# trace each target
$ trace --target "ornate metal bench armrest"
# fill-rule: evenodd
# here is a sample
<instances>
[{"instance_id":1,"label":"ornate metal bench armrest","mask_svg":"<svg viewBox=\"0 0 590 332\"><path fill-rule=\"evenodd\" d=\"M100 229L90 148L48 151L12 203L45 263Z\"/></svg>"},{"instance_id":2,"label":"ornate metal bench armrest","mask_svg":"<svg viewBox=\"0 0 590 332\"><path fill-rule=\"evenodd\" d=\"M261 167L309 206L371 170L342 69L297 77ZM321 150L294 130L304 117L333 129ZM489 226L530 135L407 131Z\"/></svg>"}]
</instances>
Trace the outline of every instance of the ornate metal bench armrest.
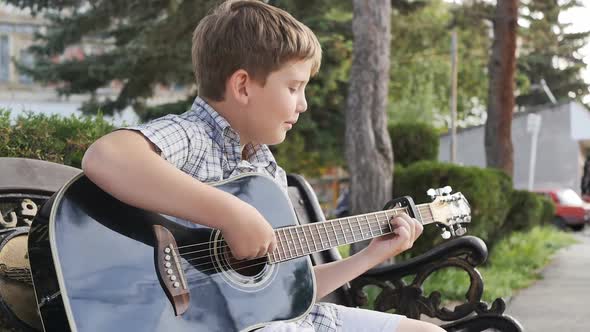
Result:
<instances>
[{"instance_id":1,"label":"ornate metal bench armrest","mask_svg":"<svg viewBox=\"0 0 590 332\"><path fill-rule=\"evenodd\" d=\"M426 264L435 264L451 257L465 257L470 266L474 267L483 263L487 258L487 247L481 239L473 236L463 236L465 237L456 238L438 245L432 249L421 255L402 262L386 266L374 268L366 272L362 277L383 279L400 278L404 276L416 274L424 269Z\"/></svg>"},{"instance_id":2,"label":"ornate metal bench armrest","mask_svg":"<svg viewBox=\"0 0 590 332\"><path fill-rule=\"evenodd\" d=\"M367 295L363 288L367 286L376 286L382 290L376 298L374 304L375 310L384 311L395 309L396 313L404 315L410 318L419 319L422 314L452 323L442 326L450 331L461 329L469 331L480 331L490 327L497 328L501 331L521 331L522 329L516 320L504 315L505 303L501 298L496 299L491 306L481 300L483 292L483 281L481 275L475 267L485 262L488 254L486 244L480 239L473 236L467 236L446 242L415 258L389 266L380 267L370 270L351 282L351 290L355 305L365 305L367 301ZM466 296L465 302L456 306L453 310L441 306L441 293L437 290L426 296L423 293L422 286L425 281L433 272L450 267L462 269L469 275L470 283ZM414 275L412 282L408 284L402 278Z\"/></svg>"}]
</instances>

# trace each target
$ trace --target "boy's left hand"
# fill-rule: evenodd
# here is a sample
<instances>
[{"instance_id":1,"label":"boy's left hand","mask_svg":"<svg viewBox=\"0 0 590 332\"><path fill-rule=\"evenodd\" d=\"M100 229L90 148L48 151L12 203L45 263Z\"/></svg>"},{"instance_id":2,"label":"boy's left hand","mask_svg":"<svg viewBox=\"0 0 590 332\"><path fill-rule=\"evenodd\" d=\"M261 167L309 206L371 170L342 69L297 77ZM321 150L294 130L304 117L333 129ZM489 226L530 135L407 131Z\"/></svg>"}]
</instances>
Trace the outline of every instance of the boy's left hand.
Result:
<instances>
[{"instance_id":1,"label":"boy's left hand","mask_svg":"<svg viewBox=\"0 0 590 332\"><path fill-rule=\"evenodd\" d=\"M379 264L389 258L411 248L415 240L422 234L423 226L420 222L404 213L398 215L390 220L393 230L393 234L390 234L373 239L366 249L367 253L374 261L375 265Z\"/></svg>"}]
</instances>

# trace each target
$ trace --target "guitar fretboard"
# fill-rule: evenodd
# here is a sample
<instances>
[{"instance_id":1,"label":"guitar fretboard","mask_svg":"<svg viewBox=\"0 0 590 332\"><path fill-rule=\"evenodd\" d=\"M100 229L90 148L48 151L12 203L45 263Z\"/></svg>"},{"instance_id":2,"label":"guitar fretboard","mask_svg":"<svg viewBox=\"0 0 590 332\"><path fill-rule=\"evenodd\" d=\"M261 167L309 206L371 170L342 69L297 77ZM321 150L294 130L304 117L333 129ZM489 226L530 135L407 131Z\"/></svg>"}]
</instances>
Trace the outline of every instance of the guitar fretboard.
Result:
<instances>
[{"instance_id":1,"label":"guitar fretboard","mask_svg":"<svg viewBox=\"0 0 590 332\"><path fill-rule=\"evenodd\" d=\"M394 209L365 214L302 225L282 228L275 230L277 241L277 248L269 255L270 263L276 263L292 259L343 245L370 239L392 233L393 229L390 222L391 218L401 213L408 213L407 207ZM423 224L433 223L433 216L429 204L416 205L418 213L415 217Z\"/></svg>"}]
</instances>

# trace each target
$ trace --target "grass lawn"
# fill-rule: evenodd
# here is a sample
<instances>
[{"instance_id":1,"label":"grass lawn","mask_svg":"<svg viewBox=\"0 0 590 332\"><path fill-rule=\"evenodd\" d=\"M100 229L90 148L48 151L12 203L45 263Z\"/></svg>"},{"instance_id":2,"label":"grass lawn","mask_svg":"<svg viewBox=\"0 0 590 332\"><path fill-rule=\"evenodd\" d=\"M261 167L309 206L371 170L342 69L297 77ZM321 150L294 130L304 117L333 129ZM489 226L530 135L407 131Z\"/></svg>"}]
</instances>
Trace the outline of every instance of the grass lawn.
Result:
<instances>
[{"instance_id":1,"label":"grass lawn","mask_svg":"<svg viewBox=\"0 0 590 332\"><path fill-rule=\"evenodd\" d=\"M560 231L551 226L544 226L534 228L526 232L514 232L504 239L500 240L492 250L485 265L478 267L484 281L484 289L483 300L489 302L499 297L505 298L510 297L518 290L527 287L540 278L540 270L549 263L554 253L559 249L575 243L574 237L566 232ZM464 300L469 286L469 278L467 273L457 268L447 268L432 274L423 285L425 295L437 290L441 292L443 302L460 301ZM372 303L378 292L378 288L369 286L366 290L369 296L369 303L368 308L372 308ZM343 246L339 248L344 257L348 254L348 248ZM407 278L406 283L411 282L412 278Z\"/></svg>"}]
</instances>

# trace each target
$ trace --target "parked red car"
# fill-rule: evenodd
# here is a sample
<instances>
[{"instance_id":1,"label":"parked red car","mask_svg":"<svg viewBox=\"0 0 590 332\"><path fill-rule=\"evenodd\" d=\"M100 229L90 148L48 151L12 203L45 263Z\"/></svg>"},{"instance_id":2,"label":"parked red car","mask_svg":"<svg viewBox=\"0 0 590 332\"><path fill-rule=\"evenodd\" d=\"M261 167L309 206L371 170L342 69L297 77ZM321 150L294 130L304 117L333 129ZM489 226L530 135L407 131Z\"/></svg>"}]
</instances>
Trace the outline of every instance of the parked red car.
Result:
<instances>
[{"instance_id":1,"label":"parked red car","mask_svg":"<svg viewBox=\"0 0 590 332\"><path fill-rule=\"evenodd\" d=\"M579 230L583 229L586 223L590 223L590 204L583 201L575 191L571 189L551 189L547 190L536 190L535 192L546 196L552 199L556 206L555 221L556 225L563 228L568 227L572 228L574 230Z\"/></svg>"}]
</instances>

